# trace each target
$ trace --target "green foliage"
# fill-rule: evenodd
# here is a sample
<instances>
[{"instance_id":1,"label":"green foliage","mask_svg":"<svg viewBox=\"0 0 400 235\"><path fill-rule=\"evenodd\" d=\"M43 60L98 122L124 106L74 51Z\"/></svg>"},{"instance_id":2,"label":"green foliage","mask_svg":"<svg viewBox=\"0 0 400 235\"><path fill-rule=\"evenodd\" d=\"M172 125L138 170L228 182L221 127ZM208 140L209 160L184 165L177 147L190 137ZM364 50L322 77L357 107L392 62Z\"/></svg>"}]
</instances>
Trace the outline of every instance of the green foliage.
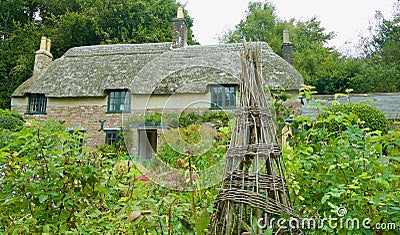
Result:
<instances>
[{"instance_id":1,"label":"green foliage","mask_svg":"<svg viewBox=\"0 0 400 235\"><path fill-rule=\"evenodd\" d=\"M179 117L179 127L189 127L191 125L195 124L199 124L201 121L200 115L196 113L192 112L188 113L182 113Z\"/></svg>"},{"instance_id":2,"label":"green foliage","mask_svg":"<svg viewBox=\"0 0 400 235\"><path fill-rule=\"evenodd\" d=\"M207 234L206 228L213 210L213 202L217 194L217 187L189 192L182 192L165 189L150 181L148 176L144 175L137 170L128 156L124 152L110 149L92 150L80 146L80 132L71 135L66 132L64 126L54 121L48 121L42 124L34 123L10 134L14 140L4 147L0 147L0 230L8 234L38 234L42 233L85 234ZM335 114L331 112L327 118L313 121L303 117L297 117L296 124L297 130L290 141L292 149L283 151L286 162L286 177L297 209L305 218L337 216L336 212L338 207L346 207L348 213L342 218L369 218L376 222L394 223L399 227L400 169L400 131L390 131L385 135L376 132L368 132L353 124L355 114ZM203 156L190 158L192 170L205 168L212 163L212 157L218 159L223 156L229 143L230 125L220 125L214 145ZM166 162L174 166L189 170L189 157L181 156L174 152L167 152L166 146L162 146L160 153ZM199 143L199 123L177 129L182 138L191 143ZM312 234L344 234L349 233L372 234L370 230L350 231L330 228L327 224L322 230L306 231ZM331 132L325 128L314 128L302 129L305 125L313 127L317 122L327 126L333 118L343 126L342 131ZM207 113L197 119L209 120L219 115ZM313 92L306 86L303 91L305 96Z\"/></svg>"},{"instance_id":3,"label":"green foliage","mask_svg":"<svg viewBox=\"0 0 400 235\"><path fill-rule=\"evenodd\" d=\"M163 141L162 145L157 153L157 157L159 158L173 167L178 168L196 170L206 169L220 160L225 154L230 138L231 122L226 125L219 127L213 137L214 128L211 126L206 126L197 124L193 124L186 126L182 126L178 128L168 130L164 132ZM206 113L204 116L198 116L199 119L206 120L210 120L211 117L215 118L215 115L210 115ZM193 157L186 152L188 151L195 153Z\"/></svg>"},{"instance_id":4,"label":"green foliage","mask_svg":"<svg viewBox=\"0 0 400 235\"><path fill-rule=\"evenodd\" d=\"M392 61L385 62L380 58L375 57L371 58L365 58L361 61L358 62L359 66L358 72L350 80L351 85L357 93L376 92L393 92L400 91L400 66L398 62Z\"/></svg>"},{"instance_id":5,"label":"green foliage","mask_svg":"<svg viewBox=\"0 0 400 235\"><path fill-rule=\"evenodd\" d=\"M10 111L11 110L5 109L6 110L0 109L0 116L10 116L15 118L18 119L22 120L21 114L20 116L18 113Z\"/></svg>"},{"instance_id":6,"label":"green foliage","mask_svg":"<svg viewBox=\"0 0 400 235\"><path fill-rule=\"evenodd\" d=\"M267 2L250 2L246 14L245 19L241 20L234 30L226 32L225 33L220 40L224 42L241 42L242 40L251 41L267 41L276 53L280 50L282 40L281 38L283 27L278 23L278 19L275 11L275 7L271 4ZM279 34L278 31L282 31Z\"/></svg>"},{"instance_id":7,"label":"green foliage","mask_svg":"<svg viewBox=\"0 0 400 235\"><path fill-rule=\"evenodd\" d=\"M395 223L397 228L400 224L400 212L398 208L400 192L399 188L400 168L400 131L390 132L383 136L380 131L367 131L359 127L362 123L357 116L347 111L355 110L365 112L364 117L371 117L375 111L363 105L357 104L345 104L331 109L344 111L324 112L324 118L319 118L314 121L304 117L298 117L294 125L297 130L290 141L292 147L284 153L288 161L287 179L295 200L296 209L306 218L341 218L345 219L356 218L361 222L366 218L370 218L373 226L376 222L386 223ZM362 228L358 231L354 228L338 227L334 228L327 225L320 230L315 230L310 234L324 234L328 233L345 234L353 233L360 234L369 234L373 231ZM345 207L348 212L342 217L337 215L337 209ZM333 122L341 129L319 128L322 127L331 127ZM380 125L385 125L386 120L381 120Z\"/></svg>"},{"instance_id":8,"label":"green foliage","mask_svg":"<svg viewBox=\"0 0 400 235\"><path fill-rule=\"evenodd\" d=\"M87 46L91 45L100 44L102 40L99 34L98 29L96 25L95 18L76 12L68 12L60 16L54 16L47 20L52 23L52 27L47 34L48 34L52 41L51 52L54 58L58 58L62 56L67 50L73 47L82 46Z\"/></svg>"},{"instance_id":9,"label":"green foliage","mask_svg":"<svg viewBox=\"0 0 400 235\"><path fill-rule=\"evenodd\" d=\"M206 234L206 228L212 212L212 206L214 197L217 193L216 189L212 188L205 190L199 190L192 192L177 192L164 189L158 185L151 182L144 176L138 176L134 182L134 186L131 195L127 195L129 200L124 198L120 201L128 200L124 204L129 205L130 213L130 221L133 234ZM142 211L147 212L138 214Z\"/></svg>"},{"instance_id":10,"label":"green foliage","mask_svg":"<svg viewBox=\"0 0 400 235\"><path fill-rule=\"evenodd\" d=\"M231 118L229 114L228 114L224 111L207 111L205 112L200 114L192 112L188 113L182 113L179 117L179 126L182 127L188 127L189 125L196 124L203 124L201 123L209 122L215 125L222 126L227 126Z\"/></svg>"},{"instance_id":11,"label":"green foliage","mask_svg":"<svg viewBox=\"0 0 400 235\"><path fill-rule=\"evenodd\" d=\"M291 97L289 93L288 93L282 88L281 87L278 91L271 93L271 95L273 99L273 111L275 112L276 116L276 122L278 126L278 132L280 132L284 126L285 126L287 121L286 119L291 118L292 114L292 109L286 105L285 104L286 101Z\"/></svg>"},{"instance_id":12,"label":"green foliage","mask_svg":"<svg viewBox=\"0 0 400 235\"><path fill-rule=\"evenodd\" d=\"M162 113L154 112L156 113L145 114L143 118L139 115L135 116L130 119L130 122L135 123L143 121L146 123L152 123L158 125L164 123L168 123L169 126L174 127L181 127L185 128L193 124L197 124L200 125L206 122L210 122L214 125L221 126L227 126L232 116L232 115L223 111L216 111L208 111L200 113L194 112L170 113Z\"/></svg>"},{"instance_id":13,"label":"green foliage","mask_svg":"<svg viewBox=\"0 0 400 235\"><path fill-rule=\"evenodd\" d=\"M399 55L400 48L399 41L399 27L400 15L398 6L392 20L386 19L378 12L376 18L376 27L371 27L373 38L363 38L364 56L359 58L349 57L327 46L328 41L335 37L335 32L327 32L319 20L315 17L305 21L300 21L293 19L286 21L278 18L274 5L269 2L250 2L245 18L236 25L235 29L224 33L220 40L223 42L264 41L268 43L276 54L281 54L282 36L283 29L289 29L290 39L293 44L294 67L303 75L306 84L314 85L319 94L331 94L343 92L346 88L351 87L357 92L392 92L400 90Z\"/></svg>"},{"instance_id":14,"label":"green foliage","mask_svg":"<svg viewBox=\"0 0 400 235\"><path fill-rule=\"evenodd\" d=\"M365 54L371 57L379 58L386 62L395 62L399 63L400 47L399 37L400 33L400 6L397 2L393 8L394 12L393 13L392 19L388 19L383 16L382 12L376 11L375 17L375 21L370 25L369 29L372 36L368 39L364 39L365 41L363 45Z\"/></svg>"},{"instance_id":15,"label":"green foliage","mask_svg":"<svg viewBox=\"0 0 400 235\"><path fill-rule=\"evenodd\" d=\"M35 1L17 0L5 0L0 2L0 76L1 80L0 87L0 108L10 108L10 94L32 75L34 58L34 54L39 48L39 44L41 36L48 36L52 41L52 53L55 59L59 58L71 47L103 44L134 43L171 42L171 36L172 19L176 16L178 4L173 0L158 0L142 1L130 0L118 1L114 0L106 1L97 0L91 1L74 0L70 1L58 0ZM193 38L191 29L193 22L192 18L186 13L185 18L188 25L188 44L196 44Z\"/></svg>"},{"instance_id":16,"label":"green foliage","mask_svg":"<svg viewBox=\"0 0 400 235\"><path fill-rule=\"evenodd\" d=\"M2 148L6 146L10 143L13 142L13 138L11 136L13 132L11 130L0 128L0 148Z\"/></svg>"},{"instance_id":17,"label":"green foliage","mask_svg":"<svg viewBox=\"0 0 400 235\"><path fill-rule=\"evenodd\" d=\"M22 127L24 123L24 122L19 119L16 118L12 116L0 116L0 129L6 129L11 130L13 131L18 129Z\"/></svg>"},{"instance_id":18,"label":"green foliage","mask_svg":"<svg viewBox=\"0 0 400 235\"><path fill-rule=\"evenodd\" d=\"M0 87L0 108L10 108L10 97L13 91L23 82L32 75L34 58L34 53L37 49L39 39L42 34L41 31L41 27L32 22L29 22L23 25L21 24L16 24L16 28L13 29L11 34L3 40L0 40L0 76L1 80ZM35 41L35 43L31 42Z\"/></svg>"},{"instance_id":19,"label":"green foliage","mask_svg":"<svg viewBox=\"0 0 400 235\"><path fill-rule=\"evenodd\" d=\"M349 115L348 118L350 117L350 114L354 114L353 119L349 119L351 124L358 124L355 122L358 122L361 128L367 128L371 131L376 131L378 130L385 134L392 128L389 122L382 112L378 109L369 105L360 103L347 103L343 104L332 105L328 108L326 112L321 113L318 117L319 120L324 119L328 121L321 122L317 127L323 125L323 127L328 129L329 131L333 133L344 130L348 126L343 125L343 121L338 121L338 119L341 119L343 115Z\"/></svg>"},{"instance_id":20,"label":"green foliage","mask_svg":"<svg viewBox=\"0 0 400 235\"><path fill-rule=\"evenodd\" d=\"M360 66L359 71L352 79L352 86L356 92L391 92L400 91L400 42L399 38L400 32L400 6L398 1L393 7L394 13L391 19L385 18L381 12L377 11L375 15L375 19L370 23L369 30L371 35L369 38L363 37L361 45L363 49L363 56L360 60Z\"/></svg>"},{"instance_id":21,"label":"green foliage","mask_svg":"<svg viewBox=\"0 0 400 235\"><path fill-rule=\"evenodd\" d=\"M217 191L213 188L191 192L176 192L165 189L150 181L136 169L128 157L111 151L101 152L87 149L80 146L80 131L72 135L66 132L64 126L54 121L48 121L42 124L33 122L31 126L14 133L15 141L0 150L0 230L8 234L41 234L45 233L58 234L174 234L202 234L206 232L206 228L212 212L212 202Z\"/></svg>"},{"instance_id":22,"label":"green foliage","mask_svg":"<svg viewBox=\"0 0 400 235\"><path fill-rule=\"evenodd\" d=\"M56 122L48 121L41 126L36 123L32 123L32 127L25 128L14 134L16 140L0 150L0 163L3 167L2 174L0 197L2 212L0 218L1 230L11 233L44 233L50 230L59 233L63 233L79 225L82 221L78 214L90 210L103 210L108 207L107 202L113 194L113 190L103 191L108 182L103 175L110 163L104 156L91 154L80 148L79 138L66 132L63 126Z\"/></svg>"},{"instance_id":23,"label":"green foliage","mask_svg":"<svg viewBox=\"0 0 400 235\"><path fill-rule=\"evenodd\" d=\"M10 143L14 141L14 138L12 137L12 133L22 128L24 124L20 115L14 112L12 112L8 110L4 110L0 109L0 148L7 146Z\"/></svg>"}]
</instances>

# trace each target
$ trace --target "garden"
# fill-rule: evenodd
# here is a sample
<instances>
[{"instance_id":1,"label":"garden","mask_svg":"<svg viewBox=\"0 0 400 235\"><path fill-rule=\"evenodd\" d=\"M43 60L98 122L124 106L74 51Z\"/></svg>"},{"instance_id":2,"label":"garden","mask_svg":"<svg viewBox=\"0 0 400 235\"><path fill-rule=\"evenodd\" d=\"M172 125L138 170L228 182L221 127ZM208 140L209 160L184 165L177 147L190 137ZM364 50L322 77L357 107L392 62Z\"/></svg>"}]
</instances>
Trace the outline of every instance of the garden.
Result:
<instances>
[{"instance_id":1,"label":"garden","mask_svg":"<svg viewBox=\"0 0 400 235\"><path fill-rule=\"evenodd\" d=\"M193 176L183 179L171 174L164 174L164 181L175 183L180 180L192 186L192 191L177 187L172 189L152 180L152 176L141 172L136 166L134 156L129 155L123 142L115 146L101 146L93 150L82 146L81 139L86 137L80 132L68 133L64 125L52 120L41 123L23 119L18 115L6 110L0 110L0 234L195 234L207 234L207 228L214 209L213 204L220 188L219 184L204 187ZM397 122L389 122L381 112L367 104L355 103L340 104L335 102L329 107L314 103L319 113L316 117L297 116L289 125L283 119L290 110L281 107L287 95L275 94L275 107L278 112L278 126L290 125L292 133L282 151L285 161L285 174L293 205L299 216L321 222L319 218L337 218L336 223L318 223L316 227L303 229L303 234L398 234L400 225L400 131ZM176 129L171 129L171 136L181 136L186 142L197 143L202 140L199 132L204 122L212 123L216 133L208 150L198 155L178 153L169 143L161 145L156 156L170 166L181 170L189 175L199 170L207 169L221 160L229 146L232 117L223 111L181 114ZM309 99L313 92L310 87L304 87L300 94ZM368 221L368 223L348 226L347 221L357 221ZM148 120L156 121L158 114L153 114ZM257 229L248 228L250 234L257 234ZM273 234L272 230L266 228L263 234Z\"/></svg>"}]
</instances>

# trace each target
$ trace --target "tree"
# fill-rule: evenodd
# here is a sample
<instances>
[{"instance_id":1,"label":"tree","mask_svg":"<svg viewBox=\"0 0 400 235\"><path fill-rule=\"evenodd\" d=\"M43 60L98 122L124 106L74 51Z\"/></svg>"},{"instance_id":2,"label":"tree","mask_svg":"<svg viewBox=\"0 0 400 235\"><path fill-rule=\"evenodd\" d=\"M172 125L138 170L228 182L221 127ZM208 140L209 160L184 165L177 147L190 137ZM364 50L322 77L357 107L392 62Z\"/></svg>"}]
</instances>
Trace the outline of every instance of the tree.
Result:
<instances>
[{"instance_id":1,"label":"tree","mask_svg":"<svg viewBox=\"0 0 400 235\"><path fill-rule=\"evenodd\" d=\"M171 34L172 20L176 15L178 4L173 0L110 0L106 1L98 0L89 1L83 0L37 0L33 1L21 0L1 0L0 5L0 98L0 108L10 108L10 95L19 85L31 76L33 68L34 52L38 49L40 37L46 35L52 39L52 53L55 59L61 57L70 47L117 43L139 43L166 42L171 41ZM186 20L188 24L188 44L196 44L192 36L192 18L186 14Z\"/></svg>"},{"instance_id":2,"label":"tree","mask_svg":"<svg viewBox=\"0 0 400 235\"><path fill-rule=\"evenodd\" d=\"M253 2L248 5L248 10L245 18L236 26L234 30L228 32L221 38L222 42L240 42L241 40L252 41L266 41L277 54L281 54L281 46L283 42L282 35L284 28L289 29L291 41L294 45L294 65L303 76L306 83L316 86L319 93L325 93L344 92L348 85L351 76L353 76L355 67L350 63L343 65L346 63L340 54L327 46L327 42L336 35L332 32L326 32L325 28L321 26L321 22L315 17L305 22L292 20L286 21L279 19L275 12L275 8L271 3L265 2ZM340 67L344 65L344 68Z\"/></svg>"},{"instance_id":3,"label":"tree","mask_svg":"<svg viewBox=\"0 0 400 235\"><path fill-rule=\"evenodd\" d=\"M221 41L226 43L241 42L242 40L251 41L261 41L268 42L274 51L279 53L282 42L282 33L285 23L279 20L276 14L275 6L270 3L266 2L250 2L246 14L245 19L241 20L234 30L227 31L220 39Z\"/></svg>"},{"instance_id":4,"label":"tree","mask_svg":"<svg viewBox=\"0 0 400 235\"><path fill-rule=\"evenodd\" d=\"M392 20L384 18L383 14L379 11L376 12L375 17L375 26L370 26L369 29L372 35L371 39L367 39L364 45L364 51L366 55L370 57L375 56L381 57L385 62L400 62L400 9L398 8L396 12L394 12Z\"/></svg>"},{"instance_id":5,"label":"tree","mask_svg":"<svg viewBox=\"0 0 400 235\"><path fill-rule=\"evenodd\" d=\"M41 26L36 24L33 22L29 22L23 25L19 24L13 29L13 33L9 35L9 37L0 41L0 51L1 55L0 60L0 107L8 108L10 103L10 97L12 93L18 86L32 75L34 58L34 52L36 51L38 46L37 42L39 41L36 39L41 37Z\"/></svg>"},{"instance_id":6,"label":"tree","mask_svg":"<svg viewBox=\"0 0 400 235\"><path fill-rule=\"evenodd\" d=\"M354 87L356 92L394 92L400 90L400 9L400 4L398 1L395 5L392 19L385 18L381 12L377 11L375 15L375 20L369 27L371 37L367 38L362 38L361 46L364 50L364 54L361 60L362 60L360 72L354 77L353 81Z\"/></svg>"}]
</instances>

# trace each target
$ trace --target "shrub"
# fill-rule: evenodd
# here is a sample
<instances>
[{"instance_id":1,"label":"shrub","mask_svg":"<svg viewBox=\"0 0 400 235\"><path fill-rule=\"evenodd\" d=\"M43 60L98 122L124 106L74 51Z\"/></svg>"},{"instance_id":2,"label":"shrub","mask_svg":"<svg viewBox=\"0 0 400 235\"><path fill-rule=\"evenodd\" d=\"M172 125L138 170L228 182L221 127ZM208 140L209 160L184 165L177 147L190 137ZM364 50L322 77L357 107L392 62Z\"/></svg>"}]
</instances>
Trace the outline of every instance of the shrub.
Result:
<instances>
[{"instance_id":1,"label":"shrub","mask_svg":"<svg viewBox=\"0 0 400 235\"><path fill-rule=\"evenodd\" d=\"M186 127L175 128L165 131L163 137L163 142L157 154L160 159L173 167L189 169L189 158L191 158L191 166L197 169L205 169L213 165L223 157L226 150L227 144L230 139L230 126L222 127L218 128L213 136L214 132L212 126L202 126L198 124L193 124ZM187 153L187 149L193 152L194 156L189 156ZM214 138L207 138L211 136Z\"/></svg>"},{"instance_id":2,"label":"shrub","mask_svg":"<svg viewBox=\"0 0 400 235\"><path fill-rule=\"evenodd\" d=\"M20 129L24 124L25 123L21 120L13 116L0 116L0 129L5 129L12 130L12 131Z\"/></svg>"},{"instance_id":3,"label":"shrub","mask_svg":"<svg viewBox=\"0 0 400 235\"><path fill-rule=\"evenodd\" d=\"M0 149L6 146L13 141L13 138L11 137L12 133L10 130L6 129L0 128Z\"/></svg>"},{"instance_id":4,"label":"shrub","mask_svg":"<svg viewBox=\"0 0 400 235\"><path fill-rule=\"evenodd\" d=\"M0 109L0 148L7 146L7 145L13 141L12 133L16 131L21 129L23 127L24 123L22 120L21 116L8 110L4 110Z\"/></svg>"},{"instance_id":5,"label":"shrub","mask_svg":"<svg viewBox=\"0 0 400 235\"><path fill-rule=\"evenodd\" d=\"M343 130L343 126L336 120L342 114L353 114L357 118L351 119L352 124L357 124L358 119L360 119L361 123L358 123L361 128L368 128L372 131L380 130L384 134L391 130L391 126L389 122L382 112L378 109L374 107L365 104L359 103L347 103L345 104L333 105L328 108L326 112L320 113L317 119L326 119L332 114L334 115L335 119L332 120L329 125L324 125L329 131L333 131ZM319 124L317 127L321 127Z\"/></svg>"},{"instance_id":6,"label":"shrub","mask_svg":"<svg viewBox=\"0 0 400 235\"><path fill-rule=\"evenodd\" d=\"M47 121L40 125L33 121L31 127L23 128L19 131L14 133L16 137L14 141L0 151L0 174L2 175L0 191L0 199L2 203L0 208L0 229L8 234L36 234L47 233L50 229L57 233L63 233L79 226L83 218L79 216L88 210L101 210L107 206L110 200L109 195L115 196L114 190L105 188L109 180L107 168L110 164L104 155L86 152L81 148L79 139L65 131L65 127L54 121Z\"/></svg>"},{"instance_id":7,"label":"shrub","mask_svg":"<svg viewBox=\"0 0 400 235\"><path fill-rule=\"evenodd\" d=\"M0 149L0 234L164 234L164 230L171 234L204 234L212 211L212 203L217 192L215 188L194 192L173 192L154 184L134 166L132 161L126 161L130 157L122 155L122 151L103 147L104 152L90 149L80 146L80 139L85 137L79 132L72 135L65 131L66 127L55 121L49 120L41 124L34 121L29 125L12 134L14 138L6 147ZM0 130L0 136L2 131L11 132L5 129Z\"/></svg>"},{"instance_id":8,"label":"shrub","mask_svg":"<svg viewBox=\"0 0 400 235\"><path fill-rule=\"evenodd\" d=\"M331 113L326 119L321 120L319 124L330 124L329 120L336 120L337 124L342 127L340 133L335 129L333 133L327 128L314 128L305 129L300 126L300 131L295 132L290 142L292 147L284 152L284 156L287 160L287 175L288 185L293 194L295 209L299 211L304 218L335 218L345 220L352 218L362 221L366 218L371 219L371 230L361 227L359 231L356 227L335 227L323 225L308 234L376 234L372 231L374 225L379 222L396 224L394 226L399 227L400 211L398 207L400 200L399 180L400 160L400 131L392 131L385 135L362 130L359 125L351 124L352 115L344 114L345 115ZM312 123L308 118L298 117L298 123L303 124ZM344 208L345 213L340 215L338 210Z\"/></svg>"},{"instance_id":9,"label":"shrub","mask_svg":"<svg viewBox=\"0 0 400 235\"><path fill-rule=\"evenodd\" d=\"M6 110L0 109L0 116L11 116L22 120L22 118L18 113L10 111L11 110L5 109Z\"/></svg>"},{"instance_id":10,"label":"shrub","mask_svg":"<svg viewBox=\"0 0 400 235\"><path fill-rule=\"evenodd\" d=\"M217 111L209 111L202 113L199 114L194 112L180 114L179 119L179 126L182 127L187 127L193 124L201 124L205 122L210 122L216 125L221 126L227 126L230 119L230 117L225 111L219 110Z\"/></svg>"}]
</instances>

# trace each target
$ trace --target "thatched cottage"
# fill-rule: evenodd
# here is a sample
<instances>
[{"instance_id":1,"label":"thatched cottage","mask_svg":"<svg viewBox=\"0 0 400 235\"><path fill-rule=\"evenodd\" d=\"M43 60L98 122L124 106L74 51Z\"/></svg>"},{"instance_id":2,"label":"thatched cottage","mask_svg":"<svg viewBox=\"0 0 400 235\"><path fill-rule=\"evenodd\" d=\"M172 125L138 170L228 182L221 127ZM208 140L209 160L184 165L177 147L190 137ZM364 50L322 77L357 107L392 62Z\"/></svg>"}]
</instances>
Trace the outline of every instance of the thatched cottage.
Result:
<instances>
[{"instance_id":1,"label":"thatched cottage","mask_svg":"<svg viewBox=\"0 0 400 235\"><path fill-rule=\"evenodd\" d=\"M50 40L43 36L40 46L40 50L36 52L33 76L15 90L12 96L12 109L17 111L27 119L44 120L49 117L66 124L71 130L79 128L89 134L86 144L90 146L115 143L117 136L117 131L121 126L121 116L140 110L159 111L207 110L218 108L235 109L237 86L241 71L240 53L243 48L242 44L199 45L187 46L187 28L181 8L172 26L173 42L142 44L124 44L88 46L71 48L60 58L53 61L50 51ZM298 91L304 79L292 65L291 46L286 36L282 48L287 61L274 53L267 43L258 42L262 75L272 88L284 87L293 96L287 104L299 109Z\"/></svg>"}]
</instances>

